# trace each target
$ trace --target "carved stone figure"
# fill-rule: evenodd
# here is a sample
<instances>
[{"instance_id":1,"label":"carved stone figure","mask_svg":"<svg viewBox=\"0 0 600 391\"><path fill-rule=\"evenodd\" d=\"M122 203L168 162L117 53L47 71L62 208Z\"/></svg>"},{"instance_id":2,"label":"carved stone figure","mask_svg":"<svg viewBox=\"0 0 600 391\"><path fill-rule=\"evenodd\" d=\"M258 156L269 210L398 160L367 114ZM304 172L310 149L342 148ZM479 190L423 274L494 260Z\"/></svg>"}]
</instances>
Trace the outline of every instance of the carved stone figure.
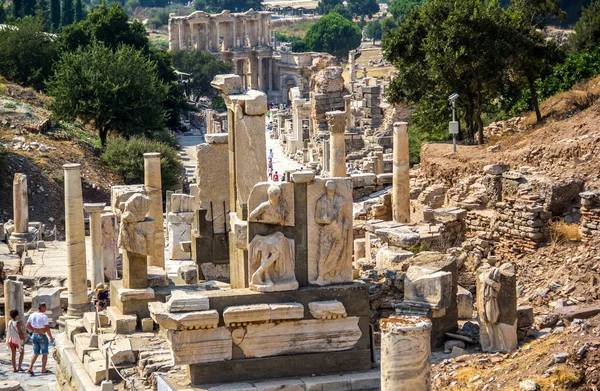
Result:
<instances>
[{"instance_id":1,"label":"carved stone figure","mask_svg":"<svg viewBox=\"0 0 600 391\"><path fill-rule=\"evenodd\" d=\"M285 223L286 213L286 207L285 200L281 197L282 193L280 187L273 185L267 189L268 200L258 205L250 214L249 221L267 224L282 225Z\"/></svg>"},{"instance_id":2,"label":"carved stone figure","mask_svg":"<svg viewBox=\"0 0 600 391\"><path fill-rule=\"evenodd\" d=\"M480 340L483 352L510 352L515 350L517 346L517 337L516 333L517 319L516 292L516 276L513 264L504 264L498 268L493 267L482 272L479 277L477 286L478 308L478 315L480 326Z\"/></svg>"},{"instance_id":3,"label":"carved stone figure","mask_svg":"<svg viewBox=\"0 0 600 391\"><path fill-rule=\"evenodd\" d=\"M335 278L345 266L345 247L351 226L351 217L344 214L344 198L336 192L336 183L332 180L328 180L325 184L326 193L317 200L315 212L315 220L319 226L319 239L317 253L317 261L318 272L317 285L323 285Z\"/></svg>"},{"instance_id":4,"label":"carved stone figure","mask_svg":"<svg viewBox=\"0 0 600 391\"><path fill-rule=\"evenodd\" d=\"M138 254L147 255L154 255L153 237L154 233L154 221L146 216L150 207L151 199L138 193L131 196L126 202L122 204L123 213L121 217L121 223L118 241L118 247Z\"/></svg>"},{"instance_id":5,"label":"carved stone figure","mask_svg":"<svg viewBox=\"0 0 600 391\"><path fill-rule=\"evenodd\" d=\"M249 256L250 289L263 292L284 291L297 289L299 285L295 277L294 240L286 238L280 231L266 236L260 235L255 236L248 246Z\"/></svg>"}]
</instances>

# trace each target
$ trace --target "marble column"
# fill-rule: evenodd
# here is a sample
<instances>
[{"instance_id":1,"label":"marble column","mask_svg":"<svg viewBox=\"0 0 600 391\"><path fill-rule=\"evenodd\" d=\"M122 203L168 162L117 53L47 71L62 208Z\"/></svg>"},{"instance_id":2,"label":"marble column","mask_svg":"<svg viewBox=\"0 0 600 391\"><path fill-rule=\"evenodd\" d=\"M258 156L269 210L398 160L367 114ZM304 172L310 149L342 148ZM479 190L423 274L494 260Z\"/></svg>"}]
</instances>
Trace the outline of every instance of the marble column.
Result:
<instances>
[{"instance_id":1,"label":"marble column","mask_svg":"<svg viewBox=\"0 0 600 391\"><path fill-rule=\"evenodd\" d=\"M329 140L324 140L323 143L323 169L324 171L329 173L330 169L330 163L331 157L330 159L331 152Z\"/></svg>"},{"instance_id":2,"label":"marble column","mask_svg":"<svg viewBox=\"0 0 600 391\"><path fill-rule=\"evenodd\" d=\"M258 65L258 90L263 91L264 88L263 83L263 57L259 56L257 57Z\"/></svg>"},{"instance_id":3,"label":"marble column","mask_svg":"<svg viewBox=\"0 0 600 391\"><path fill-rule=\"evenodd\" d=\"M147 258L148 266L155 266L164 268L164 254L165 242L163 224L162 189L161 178L161 172L160 153L144 153L144 185L148 195L152 202L147 216L154 220L155 229L154 233L155 237L155 245L157 250L154 255Z\"/></svg>"},{"instance_id":4,"label":"marble column","mask_svg":"<svg viewBox=\"0 0 600 391\"><path fill-rule=\"evenodd\" d=\"M213 46L213 48L217 51L221 50L220 49L219 41L220 39L220 26L219 22L215 22L215 43Z\"/></svg>"},{"instance_id":5,"label":"marble column","mask_svg":"<svg viewBox=\"0 0 600 391\"><path fill-rule=\"evenodd\" d=\"M24 298L24 291L23 282L6 279L4 282L4 296L5 330L8 330L8 324L11 319L9 315L10 311L15 310L19 311L19 321L21 324L23 330L25 333L25 321Z\"/></svg>"},{"instance_id":6,"label":"marble column","mask_svg":"<svg viewBox=\"0 0 600 391\"><path fill-rule=\"evenodd\" d=\"M92 266L91 285L92 289L96 288L100 283L104 283L104 268L102 234L102 213L106 204L104 203L85 203L83 206L85 211L89 214L89 222L91 242L92 252Z\"/></svg>"},{"instance_id":7,"label":"marble column","mask_svg":"<svg viewBox=\"0 0 600 391\"><path fill-rule=\"evenodd\" d=\"M269 60L268 80L268 90L270 93L273 89L273 59L272 56Z\"/></svg>"},{"instance_id":8,"label":"marble column","mask_svg":"<svg viewBox=\"0 0 600 391\"><path fill-rule=\"evenodd\" d=\"M21 173L17 173L14 175L13 186L13 209L14 229L10 237L10 243L25 243L31 239L28 228L28 197L27 176Z\"/></svg>"},{"instance_id":9,"label":"marble column","mask_svg":"<svg viewBox=\"0 0 600 391\"><path fill-rule=\"evenodd\" d=\"M233 35L232 40L233 44L233 48L236 48L237 46L237 38L236 25L236 21L234 17L233 20Z\"/></svg>"},{"instance_id":10,"label":"marble column","mask_svg":"<svg viewBox=\"0 0 600 391\"><path fill-rule=\"evenodd\" d=\"M351 100L352 96L351 95L347 95L343 97L344 99L345 106L346 122L346 129L349 130L353 128L353 118L351 106Z\"/></svg>"},{"instance_id":11,"label":"marble column","mask_svg":"<svg viewBox=\"0 0 600 391\"><path fill-rule=\"evenodd\" d=\"M89 303L87 292L87 278L84 221L81 178L80 171L80 164L63 164L64 174L66 238L67 260L68 315L75 317L82 317L84 312L88 311Z\"/></svg>"},{"instance_id":12,"label":"marble column","mask_svg":"<svg viewBox=\"0 0 600 391\"><path fill-rule=\"evenodd\" d=\"M432 324L428 318L413 316L393 316L381 320L380 324L381 332L381 391L412 391L416 390L425 391L431 390L431 350L430 337Z\"/></svg>"},{"instance_id":13,"label":"marble column","mask_svg":"<svg viewBox=\"0 0 600 391\"><path fill-rule=\"evenodd\" d=\"M396 122L393 126L393 190L392 197L393 221L400 223L410 223L410 178L408 134L408 123L404 122Z\"/></svg>"},{"instance_id":14,"label":"marble column","mask_svg":"<svg viewBox=\"0 0 600 391\"><path fill-rule=\"evenodd\" d=\"M346 177L346 163L345 136L346 114L342 111L334 111L326 113L330 135L330 177Z\"/></svg>"},{"instance_id":15,"label":"marble column","mask_svg":"<svg viewBox=\"0 0 600 391\"><path fill-rule=\"evenodd\" d=\"M377 146L375 150L374 155L374 170L373 170L376 175L383 174L384 172L384 164L383 149L381 146Z\"/></svg>"}]
</instances>

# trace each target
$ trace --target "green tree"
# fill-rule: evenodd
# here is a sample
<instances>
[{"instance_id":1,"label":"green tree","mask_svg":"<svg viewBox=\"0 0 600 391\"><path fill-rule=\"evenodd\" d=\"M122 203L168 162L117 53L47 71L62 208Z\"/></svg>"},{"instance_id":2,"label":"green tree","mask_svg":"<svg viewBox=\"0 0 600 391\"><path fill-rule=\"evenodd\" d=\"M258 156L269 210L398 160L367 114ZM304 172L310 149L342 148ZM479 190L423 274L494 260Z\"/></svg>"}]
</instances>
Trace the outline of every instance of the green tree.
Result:
<instances>
[{"instance_id":1,"label":"green tree","mask_svg":"<svg viewBox=\"0 0 600 391\"><path fill-rule=\"evenodd\" d=\"M74 18L75 22L79 22L85 18L84 10L84 6L83 5L82 0L75 0L74 11Z\"/></svg>"},{"instance_id":2,"label":"green tree","mask_svg":"<svg viewBox=\"0 0 600 391\"><path fill-rule=\"evenodd\" d=\"M317 14L325 15L331 12L335 6L342 4L343 5L341 1L339 0L319 0L316 10Z\"/></svg>"},{"instance_id":3,"label":"green tree","mask_svg":"<svg viewBox=\"0 0 600 391\"><path fill-rule=\"evenodd\" d=\"M389 6L389 10L395 20L400 23L404 21L404 20L411 10L420 6L423 0L392 0Z\"/></svg>"},{"instance_id":4,"label":"green tree","mask_svg":"<svg viewBox=\"0 0 600 391\"><path fill-rule=\"evenodd\" d=\"M107 145L102 157L109 167L113 168L116 172L122 176L126 184L131 184L142 183L144 180L144 153L157 152L161 153L161 178L163 193L167 190L175 190L180 187L182 167L176 150L167 144L158 141L136 136L128 140L121 137L111 137L108 141Z\"/></svg>"},{"instance_id":5,"label":"green tree","mask_svg":"<svg viewBox=\"0 0 600 391\"><path fill-rule=\"evenodd\" d=\"M587 50L597 48L600 44L600 0L595 0L590 6L584 9L580 18L574 26L575 34L571 35L569 39L569 42L573 49L577 51Z\"/></svg>"},{"instance_id":6,"label":"green tree","mask_svg":"<svg viewBox=\"0 0 600 391\"><path fill-rule=\"evenodd\" d=\"M60 19L61 15L60 8L60 0L50 0L50 16L51 24L53 28L56 32L60 26Z\"/></svg>"},{"instance_id":7,"label":"green tree","mask_svg":"<svg viewBox=\"0 0 600 391\"><path fill-rule=\"evenodd\" d=\"M38 90L42 90L44 86L44 80L50 76L52 72L53 65L57 59L59 48L54 38L45 33L41 20L29 16L17 21L16 28L8 28L0 29L0 74L9 80L27 86L31 86Z\"/></svg>"},{"instance_id":8,"label":"green tree","mask_svg":"<svg viewBox=\"0 0 600 391\"><path fill-rule=\"evenodd\" d=\"M37 7L36 17L40 18L43 22L42 22L45 30L47 31L51 30L50 10L49 7L48 0L38 0Z\"/></svg>"},{"instance_id":9,"label":"green tree","mask_svg":"<svg viewBox=\"0 0 600 391\"><path fill-rule=\"evenodd\" d=\"M307 32L304 40L307 50L319 52L326 52L341 58L347 57L349 51L358 47L360 44L362 36L360 29L357 25L336 13L329 13L318 20Z\"/></svg>"},{"instance_id":10,"label":"green tree","mask_svg":"<svg viewBox=\"0 0 600 391\"><path fill-rule=\"evenodd\" d=\"M230 73L232 69L231 63L222 61L217 57L207 52L199 50L189 51L180 50L172 53L173 59L173 66L179 71L192 74L192 80L190 84L191 91L194 97L198 98L202 96L213 96L216 91L209 85L215 75L219 74Z\"/></svg>"},{"instance_id":11,"label":"green tree","mask_svg":"<svg viewBox=\"0 0 600 391\"><path fill-rule=\"evenodd\" d=\"M23 4L23 0L13 0L13 17L14 19L18 19L24 16Z\"/></svg>"},{"instance_id":12,"label":"green tree","mask_svg":"<svg viewBox=\"0 0 600 391\"><path fill-rule=\"evenodd\" d=\"M57 65L54 76L48 83L48 94L54 98L51 108L58 119L71 121L78 118L87 123L92 123L97 130L103 146L106 145L107 133L112 132L127 137L138 135L150 135L154 132L161 130L165 122L165 110L162 104L167 97L168 86L158 78L155 64L144 53L129 46L121 46L115 50L98 43L94 43L87 48L80 48L73 52L64 53Z\"/></svg>"},{"instance_id":13,"label":"green tree","mask_svg":"<svg viewBox=\"0 0 600 391\"><path fill-rule=\"evenodd\" d=\"M469 139L473 140L476 132L479 143L483 143L483 115L485 107L500 97L508 76L508 65L504 53L509 53L512 30L503 9L493 0L465 0L454 2L442 0L429 0L421 7L410 11L405 21L397 30L385 35L383 45L385 58L398 68L398 73L391 83L388 98L393 104L403 101L421 104L423 100L431 100L430 94L434 93L438 96L446 97L455 92L460 94L457 104L461 110ZM440 122L448 119L438 118Z\"/></svg>"},{"instance_id":14,"label":"green tree","mask_svg":"<svg viewBox=\"0 0 600 391\"><path fill-rule=\"evenodd\" d=\"M23 15L26 16L34 16L36 13L36 0L23 0Z\"/></svg>"},{"instance_id":15,"label":"green tree","mask_svg":"<svg viewBox=\"0 0 600 391\"><path fill-rule=\"evenodd\" d=\"M6 12L4 6L4 1L2 0L0 0L0 24L1 24L5 23L6 19Z\"/></svg>"},{"instance_id":16,"label":"green tree","mask_svg":"<svg viewBox=\"0 0 600 391\"><path fill-rule=\"evenodd\" d=\"M370 39L373 39L378 40L382 38L383 30L382 24L379 20L375 20L375 21L368 22L365 28L365 36Z\"/></svg>"},{"instance_id":17,"label":"green tree","mask_svg":"<svg viewBox=\"0 0 600 391\"><path fill-rule=\"evenodd\" d=\"M364 15L371 16L379 11L379 5L376 0L347 0L348 8L353 15Z\"/></svg>"},{"instance_id":18,"label":"green tree","mask_svg":"<svg viewBox=\"0 0 600 391\"><path fill-rule=\"evenodd\" d=\"M65 27L70 25L73 24L74 20L74 9L73 0L62 0L61 9L61 26Z\"/></svg>"},{"instance_id":19,"label":"green tree","mask_svg":"<svg viewBox=\"0 0 600 391\"><path fill-rule=\"evenodd\" d=\"M338 13L347 19L351 21L353 20L352 14L349 9L341 3L339 3L332 8L330 12L336 12Z\"/></svg>"}]
</instances>

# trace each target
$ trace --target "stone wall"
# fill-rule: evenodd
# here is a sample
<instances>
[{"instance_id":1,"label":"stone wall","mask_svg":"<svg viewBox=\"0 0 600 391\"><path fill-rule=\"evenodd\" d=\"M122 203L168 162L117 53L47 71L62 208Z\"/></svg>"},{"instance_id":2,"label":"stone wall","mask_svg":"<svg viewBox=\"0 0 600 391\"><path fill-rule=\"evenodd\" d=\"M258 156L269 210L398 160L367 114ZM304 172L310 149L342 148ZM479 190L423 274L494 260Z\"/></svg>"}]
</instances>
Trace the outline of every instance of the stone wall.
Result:
<instances>
[{"instance_id":1,"label":"stone wall","mask_svg":"<svg viewBox=\"0 0 600 391\"><path fill-rule=\"evenodd\" d=\"M600 190L596 190L580 193L581 199L581 207L580 211L581 215L581 233L588 238L600 235Z\"/></svg>"}]
</instances>

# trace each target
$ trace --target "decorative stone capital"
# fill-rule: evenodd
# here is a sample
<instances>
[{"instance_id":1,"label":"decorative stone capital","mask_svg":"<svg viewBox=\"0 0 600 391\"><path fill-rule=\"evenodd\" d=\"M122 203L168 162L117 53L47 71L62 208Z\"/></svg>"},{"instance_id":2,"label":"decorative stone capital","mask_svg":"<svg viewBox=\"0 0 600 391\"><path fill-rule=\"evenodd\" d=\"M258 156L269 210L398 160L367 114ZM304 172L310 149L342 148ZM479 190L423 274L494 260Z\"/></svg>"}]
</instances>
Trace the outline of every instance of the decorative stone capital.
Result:
<instances>
[{"instance_id":1,"label":"decorative stone capital","mask_svg":"<svg viewBox=\"0 0 600 391\"><path fill-rule=\"evenodd\" d=\"M156 152L153 152L149 153L144 153L144 159L160 159L160 153Z\"/></svg>"},{"instance_id":2,"label":"decorative stone capital","mask_svg":"<svg viewBox=\"0 0 600 391\"><path fill-rule=\"evenodd\" d=\"M106 203L84 203L83 205L84 209L88 214L97 213L103 212L106 205Z\"/></svg>"},{"instance_id":3,"label":"decorative stone capital","mask_svg":"<svg viewBox=\"0 0 600 391\"><path fill-rule=\"evenodd\" d=\"M79 170L81 165L77 163L67 163L69 164L64 164L63 167L64 170Z\"/></svg>"},{"instance_id":4,"label":"decorative stone capital","mask_svg":"<svg viewBox=\"0 0 600 391\"><path fill-rule=\"evenodd\" d=\"M346 113L343 111L332 111L326 113L326 117L328 122L329 132L337 134L345 132L346 118Z\"/></svg>"},{"instance_id":5,"label":"decorative stone capital","mask_svg":"<svg viewBox=\"0 0 600 391\"><path fill-rule=\"evenodd\" d=\"M239 75L233 74L223 74L219 75L216 75L210 85L225 95L238 94L242 93L243 90L241 78Z\"/></svg>"}]
</instances>

